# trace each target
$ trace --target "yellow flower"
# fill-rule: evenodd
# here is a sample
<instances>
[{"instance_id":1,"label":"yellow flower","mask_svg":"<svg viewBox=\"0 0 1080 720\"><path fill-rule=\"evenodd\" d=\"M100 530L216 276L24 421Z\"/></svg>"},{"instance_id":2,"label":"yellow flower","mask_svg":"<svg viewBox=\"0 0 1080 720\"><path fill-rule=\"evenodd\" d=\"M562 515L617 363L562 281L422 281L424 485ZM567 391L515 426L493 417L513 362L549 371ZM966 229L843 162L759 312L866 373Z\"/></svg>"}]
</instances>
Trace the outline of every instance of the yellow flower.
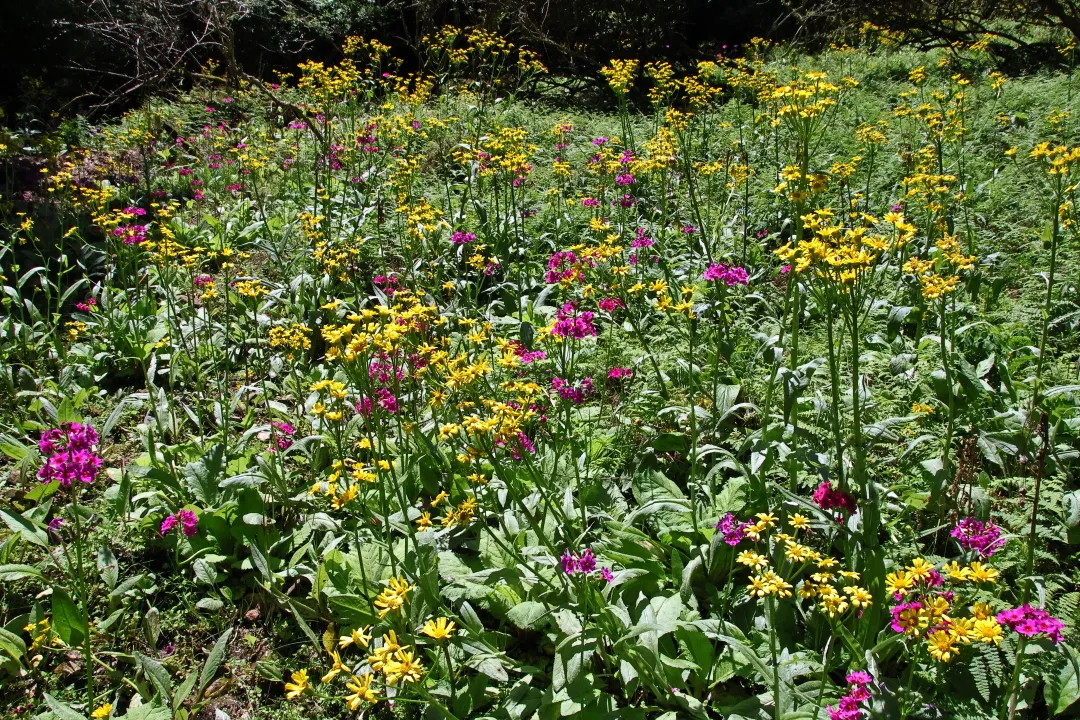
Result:
<instances>
[{"instance_id":1,"label":"yellow flower","mask_svg":"<svg viewBox=\"0 0 1080 720\"><path fill-rule=\"evenodd\" d=\"M957 651L954 638L948 633L942 630L938 630L929 636L927 640L930 653L933 658L941 662L949 662L956 655Z\"/></svg>"},{"instance_id":2,"label":"yellow flower","mask_svg":"<svg viewBox=\"0 0 1080 720\"><path fill-rule=\"evenodd\" d=\"M328 672L322 677L321 682L323 683L327 683L331 681L344 670L338 650L328 652L333 662L332 666Z\"/></svg>"},{"instance_id":3,"label":"yellow flower","mask_svg":"<svg viewBox=\"0 0 1080 720\"><path fill-rule=\"evenodd\" d=\"M403 578L391 578L389 582L389 586L383 589L374 602L374 606L379 609L379 615L380 619L384 618L388 613L398 610L403 606L407 598L407 593L412 590L412 586Z\"/></svg>"},{"instance_id":4,"label":"yellow flower","mask_svg":"<svg viewBox=\"0 0 1080 720\"><path fill-rule=\"evenodd\" d=\"M442 491L431 501L430 506L433 507L437 507L443 502L449 498L448 493Z\"/></svg>"},{"instance_id":5,"label":"yellow flower","mask_svg":"<svg viewBox=\"0 0 1080 720\"><path fill-rule=\"evenodd\" d=\"M978 602L973 604L971 609L973 617L979 620L989 619L994 617L993 611L987 603L982 602Z\"/></svg>"},{"instance_id":6,"label":"yellow flower","mask_svg":"<svg viewBox=\"0 0 1080 720\"><path fill-rule=\"evenodd\" d=\"M290 700L296 699L306 691L311 688L306 669L293 672L291 675L292 682L285 682L286 698Z\"/></svg>"},{"instance_id":7,"label":"yellow flower","mask_svg":"<svg viewBox=\"0 0 1080 720\"><path fill-rule=\"evenodd\" d=\"M1003 633L1002 627L996 618L991 616L987 618L975 620L971 633L972 638L982 643L999 645L1002 639Z\"/></svg>"},{"instance_id":8,"label":"yellow flower","mask_svg":"<svg viewBox=\"0 0 1080 720\"><path fill-rule=\"evenodd\" d=\"M371 639L370 630L370 625L359 629L353 629L349 635L340 637L339 642L339 647L344 648L350 645L355 645L367 648Z\"/></svg>"},{"instance_id":9,"label":"yellow flower","mask_svg":"<svg viewBox=\"0 0 1080 720\"><path fill-rule=\"evenodd\" d=\"M434 639L439 640L448 638L455 630L455 623L444 617L441 617L436 620L428 620L420 632Z\"/></svg>"},{"instance_id":10,"label":"yellow flower","mask_svg":"<svg viewBox=\"0 0 1080 720\"><path fill-rule=\"evenodd\" d=\"M988 566L984 566L981 562L975 561L970 564L970 577L973 582L980 583L995 583L999 575L998 571Z\"/></svg>"},{"instance_id":11,"label":"yellow flower","mask_svg":"<svg viewBox=\"0 0 1080 720\"><path fill-rule=\"evenodd\" d=\"M903 569L896 572L888 574L885 579L888 592L893 595L906 595L915 583L915 579Z\"/></svg>"},{"instance_id":12,"label":"yellow flower","mask_svg":"<svg viewBox=\"0 0 1080 720\"><path fill-rule=\"evenodd\" d=\"M796 531L798 530L805 529L810 527L810 520L801 514L797 513L788 518L791 525Z\"/></svg>"},{"instance_id":13,"label":"yellow flower","mask_svg":"<svg viewBox=\"0 0 1080 720\"><path fill-rule=\"evenodd\" d=\"M847 593L852 606L857 608L862 607L869 607L872 603L872 595L864 588L856 586L846 586L843 590Z\"/></svg>"},{"instance_id":14,"label":"yellow flower","mask_svg":"<svg viewBox=\"0 0 1080 720\"><path fill-rule=\"evenodd\" d=\"M424 669L421 662L415 659L412 652L402 649L397 652L392 659L387 662L384 668L387 683L394 686L399 680L404 683L417 682L421 677Z\"/></svg>"},{"instance_id":15,"label":"yellow flower","mask_svg":"<svg viewBox=\"0 0 1080 720\"><path fill-rule=\"evenodd\" d=\"M947 630L954 640L965 644L970 644L971 639L974 635L974 623L976 622L969 618L953 618L949 624Z\"/></svg>"},{"instance_id":16,"label":"yellow flower","mask_svg":"<svg viewBox=\"0 0 1080 720\"><path fill-rule=\"evenodd\" d=\"M927 562L922 558L916 558L907 569L911 576L917 581L924 582L931 577L931 574L934 569L933 565Z\"/></svg>"},{"instance_id":17,"label":"yellow flower","mask_svg":"<svg viewBox=\"0 0 1080 720\"><path fill-rule=\"evenodd\" d=\"M421 532L428 531L432 526L431 512L425 511L417 519L415 523L418 527L418 531Z\"/></svg>"},{"instance_id":18,"label":"yellow flower","mask_svg":"<svg viewBox=\"0 0 1080 720\"><path fill-rule=\"evenodd\" d=\"M768 566L768 559L763 555L750 551L742 551L736 559L737 562L751 568L763 568Z\"/></svg>"},{"instance_id":19,"label":"yellow flower","mask_svg":"<svg viewBox=\"0 0 1080 720\"><path fill-rule=\"evenodd\" d=\"M953 562L945 565L943 569L948 572L951 580L958 583L967 582L970 578L971 572L969 568L960 566L955 560Z\"/></svg>"},{"instance_id":20,"label":"yellow flower","mask_svg":"<svg viewBox=\"0 0 1080 720\"><path fill-rule=\"evenodd\" d=\"M359 676L353 675L348 683L347 681L346 688L352 693L344 698L348 707L351 711L356 712L360 707L362 702L374 703L377 699L377 692L370 688L374 676L371 674L366 674Z\"/></svg>"},{"instance_id":21,"label":"yellow flower","mask_svg":"<svg viewBox=\"0 0 1080 720\"><path fill-rule=\"evenodd\" d=\"M91 713L91 717L96 719L107 718L111 714L113 705L110 703L105 703L97 708Z\"/></svg>"}]
</instances>

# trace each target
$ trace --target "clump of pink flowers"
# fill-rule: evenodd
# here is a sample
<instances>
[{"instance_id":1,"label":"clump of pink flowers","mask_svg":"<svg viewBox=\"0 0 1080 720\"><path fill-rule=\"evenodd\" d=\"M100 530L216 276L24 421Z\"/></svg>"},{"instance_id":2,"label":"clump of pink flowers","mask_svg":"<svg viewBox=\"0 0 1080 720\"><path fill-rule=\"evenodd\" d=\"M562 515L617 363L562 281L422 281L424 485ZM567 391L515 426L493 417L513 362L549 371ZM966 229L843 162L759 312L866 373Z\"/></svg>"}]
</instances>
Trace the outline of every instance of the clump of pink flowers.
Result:
<instances>
[{"instance_id":1,"label":"clump of pink flowers","mask_svg":"<svg viewBox=\"0 0 1080 720\"><path fill-rule=\"evenodd\" d=\"M552 379L552 388L563 400L567 400L578 406L585 402L587 395L594 393L593 381L591 377L587 377L580 381L575 383L568 381L558 377Z\"/></svg>"},{"instance_id":2,"label":"clump of pink flowers","mask_svg":"<svg viewBox=\"0 0 1080 720\"><path fill-rule=\"evenodd\" d=\"M274 421L270 423L273 430L273 438L275 447L271 447L271 451L278 450L284 451L290 448L293 443L292 436L295 432L295 428L291 424L280 421Z\"/></svg>"},{"instance_id":3,"label":"clump of pink flowers","mask_svg":"<svg viewBox=\"0 0 1080 720\"><path fill-rule=\"evenodd\" d=\"M190 510L182 510L177 513L169 516L164 519L159 530L163 537L170 532L178 523L181 528L181 532L188 538L192 537L196 534L198 518L194 512Z\"/></svg>"},{"instance_id":4,"label":"clump of pink flowers","mask_svg":"<svg viewBox=\"0 0 1080 720\"><path fill-rule=\"evenodd\" d=\"M523 364L530 364L537 361L546 359L547 355L543 350L539 350L529 351L525 345L516 341L510 341L509 346Z\"/></svg>"},{"instance_id":5,"label":"clump of pink flowers","mask_svg":"<svg viewBox=\"0 0 1080 720\"><path fill-rule=\"evenodd\" d=\"M1050 615L1045 610L1026 604L1019 607L999 612L996 617L998 621L1018 633L1027 636L1032 636L1044 634L1055 644L1062 642L1063 638L1062 633L1064 626L1062 621Z\"/></svg>"},{"instance_id":6,"label":"clump of pink flowers","mask_svg":"<svg viewBox=\"0 0 1080 720\"><path fill-rule=\"evenodd\" d=\"M587 311L578 312L573 302L567 302L557 311L555 323L551 334L563 337L571 337L575 339L581 339L587 336L596 336L597 332L593 323L594 313Z\"/></svg>"},{"instance_id":7,"label":"clump of pink flowers","mask_svg":"<svg viewBox=\"0 0 1080 720\"><path fill-rule=\"evenodd\" d=\"M454 232L451 238L451 242L458 245L466 244L475 241L476 237L474 233L459 230L459 231Z\"/></svg>"},{"instance_id":8,"label":"clump of pink flowers","mask_svg":"<svg viewBox=\"0 0 1080 720\"><path fill-rule=\"evenodd\" d=\"M561 558L562 569L567 575L582 574L588 574L597 570L596 558L591 549L585 548L580 554L576 553L571 554L569 550L565 550ZM599 571L599 576L608 583L612 582L614 578L613 574L609 568L603 566Z\"/></svg>"},{"instance_id":9,"label":"clump of pink flowers","mask_svg":"<svg viewBox=\"0 0 1080 720\"><path fill-rule=\"evenodd\" d=\"M598 304L600 309L606 312L613 312L617 309L626 307L624 303L621 299L612 297L607 297L600 300Z\"/></svg>"},{"instance_id":10,"label":"clump of pink flowers","mask_svg":"<svg viewBox=\"0 0 1080 720\"><path fill-rule=\"evenodd\" d=\"M629 368L614 367L610 369L607 375L607 378L613 380L619 380L632 377L633 371Z\"/></svg>"},{"instance_id":11,"label":"clump of pink flowers","mask_svg":"<svg viewBox=\"0 0 1080 720\"><path fill-rule=\"evenodd\" d=\"M97 306L97 301L92 297L88 297L84 302L76 303L75 308L83 312L92 312Z\"/></svg>"},{"instance_id":12,"label":"clump of pink flowers","mask_svg":"<svg viewBox=\"0 0 1080 720\"><path fill-rule=\"evenodd\" d=\"M715 524L715 530L723 534L725 543L733 547L738 545L746 536L744 530L750 524L738 520L733 513L729 512Z\"/></svg>"},{"instance_id":13,"label":"clump of pink flowers","mask_svg":"<svg viewBox=\"0 0 1080 720\"><path fill-rule=\"evenodd\" d=\"M720 263L713 263L707 268L703 274L704 279L710 281L719 281L728 286L743 285L747 285L749 278L747 271L742 267Z\"/></svg>"},{"instance_id":14,"label":"clump of pink flowers","mask_svg":"<svg viewBox=\"0 0 1080 720\"><path fill-rule=\"evenodd\" d=\"M60 427L46 431L39 440L39 451L49 457L38 473L38 477L44 484L58 479L62 486L68 487L76 480L88 484L94 481L102 465L103 460L95 450L100 437L92 427L78 423L63 423Z\"/></svg>"},{"instance_id":15,"label":"clump of pink flowers","mask_svg":"<svg viewBox=\"0 0 1080 720\"><path fill-rule=\"evenodd\" d=\"M860 703L867 701L872 697L868 687L873 680L870 674L864 671L856 671L848 674L846 680L848 687L846 694L841 698L837 707L827 706L830 720L858 720L861 715Z\"/></svg>"},{"instance_id":16,"label":"clump of pink flowers","mask_svg":"<svg viewBox=\"0 0 1080 720\"><path fill-rule=\"evenodd\" d=\"M1001 529L989 521L984 522L969 517L961 520L950 534L960 545L964 550L973 551L984 557L990 557L999 549L1004 546L1005 541L1000 538Z\"/></svg>"},{"instance_id":17,"label":"clump of pink flowers","mask_svg":"<svg viewBox=\"0 0 1080 720\"><path fill-rule=\"evenodd\" d=\"M580 281L585 279L583 266L578 257L573 251L559 251L550 256L548 263L548 271L545 276L545 282L552 284L564 281Z\"/></svg>"},{"instance_id":18,"label":"clump of pink flowers","mask_svg":"<svg viewBox=\"0 0 1080 720\"><path fill-rule=\"evenodd\" d=\"M838 509L848 513L854 513L857 508L856 500L853 496L845 492L833 489L830 483L826 481L821 483L812 496L814 502L825 511Z\"/></svg>"}]
</instances>

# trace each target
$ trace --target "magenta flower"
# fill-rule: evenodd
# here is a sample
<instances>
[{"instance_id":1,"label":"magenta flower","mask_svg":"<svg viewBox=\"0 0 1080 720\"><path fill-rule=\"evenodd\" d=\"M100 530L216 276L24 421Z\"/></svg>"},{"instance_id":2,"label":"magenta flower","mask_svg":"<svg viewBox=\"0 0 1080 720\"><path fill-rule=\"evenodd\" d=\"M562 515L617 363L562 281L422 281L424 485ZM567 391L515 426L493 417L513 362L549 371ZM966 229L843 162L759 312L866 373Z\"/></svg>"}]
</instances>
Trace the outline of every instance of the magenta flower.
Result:
<instances>
[{"instance_id":1,"label":"magenta flower","mask_svg":"<svg viewBox=\"0 0 1080 720\"><path fill-rule=\"evenodd\" d=\"M609 583L613 582L614 578L612 571L608 567L604 567L600 569L600 576L605 582Z\"/></svg>"},{"instance_id":2,"label":"magenta flower","mask_svg":"<svg viewBox=\"0 0 1080 720\"><path fill-rule=\"evenodd\" d=\"M161 522L160 533L163 537L174 528L178 522L178 517L175 515L168 516Z\"/></svg>"},{"instance_id":3,"label":"magenta flower","mask_svg":"<svg viewBox=\"0 0 1080 720\"><path fill-rule=\"evenodd\" d=\"M293 443L292 436L295 432L295 428L289 423L278 421L271 422L272 432L277 450L283 451L289 449ZM276 450L272 446L271 451Z\"/></svg>"},{"instance_id":4,"label":"magenta flower","mask_svg":"<svg viewBox=\"0 0 1080 720\"><path fill-rule=\"evenodd\" d=\"M557 312L552 334L563 337L571 337L575 339L581 339L588 336L596 336L597 332L593 323L594 313L587 311L578 312L573 302L567 302Z\"/></svg>"},{"instance_id":5,"label":"magenta flower","mask_svg":"<svg viewBox=\"0 0 1080 720\"><path fill-rule=\"evenodd\" d=\"M473 233L458 230L452 234L451 241L452 243L460 245L466 244L474 241L476 237Z\"/></svg>"},{"instance_id":6,"label":"magenta flower","mask_svg":"<svg viewBox=\"0 0 1080 720\"><path fill-rule=\"evenodd\" d=\"M93 482L100 470L104 460L95 452L99 437L92 427L78 423L63 423L61 427L49 430L43 433L39 441L39 449L43 455L49 455L44 465L38 472L38 478L44 483L59 481L62 486L67 487L75 480L88 484Z\"/></svg>"},{"instance_id":7,"label":"magenta flower","mask_svg":"<svg viewBox=\"0 0 1080 720\"><path fill-rule=\"evenodd\" d=\"M615 368L610 369L607 375L607 379L619 380L632 377L633 371L629 368L613 367Z\"/></svg>"},{"instance_id":8,"label":"magenta flower","mask_svg":"<svg viewBox=\"0 0 1080 720\"><path fill-rule=\"evenodd\" d=\"M561 558L562 570L568 575L573 575L578 569L578 560L576 555L572 555L567 549Z\"/></svg>"},{"instance_id":9,"label":"magenta flower","mask_svg":"<svg viewBox=\"0 0 1080 720\"><path fill-rule=\"evenodd\" d=\"M749 277L747 272L744 268L733 265L726 265L722 263L714 263L709 266L702 275L704 279L710 281L719 281L728 286L741 285L747 285Z\"/></svg>"},{"instance_id":10,"label":"magenta flower","mask_svg":"<svg viewBox=\"0 0 1080 720\"><path fill-rule=\"evenodd\" d=\"M591 197L587 197L582 200L582 205L585 207L596 207L601 204L599 200Z\"/></svg>"},{"instance_id":11,"label":"magenta flower","mask_svg":"<svg viewBox=\"0 0 1080 720\"><path fill-rule=\"evenodd\" d=\"M626 306L620 298L608 297L599 301L599 308L604 311L610 313L619 308L623 308Z\"/></svg>"},{"instance_id":12,"label":"magenta flower","mask_svg":"<svg viewBox=\"0 0 1080 720\"><path fill-rule=\"evenodd\" d=\"M1044 634L1055 644L1063 641L1062 632L1064 625L1062 621L1050 615L1044 610L1025 603L1020 607L1000 612L996 617L998 621L1018 633L1027 636L1032 636Z\"/></svg>"},{"instance_id":13,"label":"magenta flower","mask_svg":"<svg viewBox=\"0 0 1080 720\"><path fill-rule=\"evenodd\" d=\"M839 509L850 514L855 512L857 508L856 500L852 495L838 490L834 490L829 482L823 481L815 491L812 497L815 503L824 510Z\"/></svg>"},{"instance_id":14,"label":"magenta flower","mask_svg":"<svg viewBox=\"0 0 1080 720\"><path fill-rule=\"evenodd\" d=\"M195 536L198 518L194 512L190 510L182 510L176 515L181 525L181 530L185 536L189 538Z\"/></svg>"},{"instance_id":15,"label":"magenta flower","mask_svg":"<svg viewBox=\"0 0 1080 720\"><path fill-rule=\"evenodd\" d=\"M723 534L725 543L733 547L738 545L746 536L744 530L749 524L738 520L733 513L729 512L715 525L715 529Z\"/></svg>"},{"instance_id":16,"label":"magenta flower","mask_svg":"<svg viewBox=\"0 0 1080 720\"><path fill-rule=\"evenodd\" d=\"M963 518L950 533L958 542L964 550L973 551L984 557L990 557L1006 543L1000 538L1001 530L990 521L984 523L973 518Z\"/></svg>"}]
</instances>

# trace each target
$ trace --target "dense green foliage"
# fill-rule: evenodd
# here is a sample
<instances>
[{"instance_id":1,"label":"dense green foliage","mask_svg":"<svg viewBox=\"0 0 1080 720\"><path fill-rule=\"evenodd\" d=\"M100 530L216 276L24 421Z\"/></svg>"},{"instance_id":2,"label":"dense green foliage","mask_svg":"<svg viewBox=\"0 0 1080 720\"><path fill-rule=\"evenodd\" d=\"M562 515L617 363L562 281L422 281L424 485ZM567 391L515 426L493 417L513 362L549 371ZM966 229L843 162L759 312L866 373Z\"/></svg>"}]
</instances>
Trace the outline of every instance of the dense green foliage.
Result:
<instances>
[{"instance_id":1,"label":"dense green foliage","mask_svg":"<svg viewBox=\"0 0 1080 720\"><path fill-rule=\"evenodd\" d=\"M178 102L156 101L53 151L23 213L3 217L0 449L7 460L0 504L0 711L46 718L290 717L951 718L1038 718L1067 713L1080 694L1077 658L1080 386L1080 277L1075 201L1080 151L1071 72L1008 78L995 70L985 42L929 52L902 50L884 36L810 57L759 42L680 77L664 62L611 61L600 71L618 113L553 109L554 83L535 54L488 32L444 29L424 39L423 72L405 73L381 43L350 38L340 64L306 63L279 83L209 77Z\"/></svg>"}]
</instances>

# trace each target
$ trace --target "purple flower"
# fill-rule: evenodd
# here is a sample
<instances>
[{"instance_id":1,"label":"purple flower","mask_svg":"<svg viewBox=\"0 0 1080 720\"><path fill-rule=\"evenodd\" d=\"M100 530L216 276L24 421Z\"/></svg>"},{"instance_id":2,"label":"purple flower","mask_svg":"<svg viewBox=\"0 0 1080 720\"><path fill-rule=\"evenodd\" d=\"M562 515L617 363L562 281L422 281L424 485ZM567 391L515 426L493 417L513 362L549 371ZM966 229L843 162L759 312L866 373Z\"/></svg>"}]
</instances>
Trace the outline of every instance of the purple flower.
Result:
<instances>
[{"instance_id":1,"label":"purple flower","mask_svg":"<svg viewBox=\"0 0 1080 720\"><path fill-rule=\"evenodd\" d=\"M163 537L177 525L178 519L176 515L171 515L166 517L161 524L160 533Z\"/></svg>"},{"instance_id":2,"label":"purple flower","mask_svg":"<svg viewBox=\"0 0 1080 720\"><path fill-rule=\"evenodd\" d=\"M558 394L561 399L569 401L576 405L580 405L584 403L588 394L592 394L594 390L592 378L586 378L578 383L573 383L558 377L552 379L552 389Z\"/></svg>"},{"instance_id":3,"label":"purple flower","mask_svg":"<svg viewBox=\"0 0 1080 720\"><path fill-rule=\"evenodd\" d=\"M278 421L274 421L270 423L273 429L274 441L277 450L283 451L289 449L293 443L292 436L295 432L295 428L289 423ZM276 450L272 446L271 451Z\"/></svg>"},{"instance_id":4,"label":"purple flower","mask_svg":"<svg viewBox=\"0 0 1080 720\"><path fill-rule=\"evenodd\" d=\"M460 245L469 243L475 240L476 236L472 233L459 230L453 233L451 240L452 243Z\"/></svg>"},{"instance_id":5,"label":"purple flower","mask_svg":"<svg viewBox=\"0 0 1080 720\"><path fill-rule=\"evenodd\" d=\"M973 518L963 518L950 533L958 542L964 550L973 551L984 557L990 557L1006 543L1000 538L1001 530L990 521L984 523Z\"/></svg>"},{"instance_id":6,"label":"purple flower","mask_svg":"<svg viewBox=\"0 0 1080 720\"><path fill-rule=\"evenodd\" d=\"M587 197L582 200L582 205L585 207L596 207L601 204L599 200L591 197Z\"/></svg>"},{"instance_id":7,"label":"purple flower","mask_svg":"<svg viewBox=\"0 0 1080 720\"><path fill-rule=\"evenodd\" d=\"M567 549L561 558L561 562L564 573L571 575L578 571L578 559L576 555L572 555Z\"/></svg>"},{"instance_id":8,"label":"purple flower","mask_svg":"<svg viewBox=\"0 0 1080 720\"><path fill-rule=\"evenodd\" d=\"M194 512L190 510L181 510L176 516L179 520L183 534L189 538L195 536L198 518Z\"/></svg>"},{"instance_id":9,"label":"purple flower","mask_svg":"<svg viewBox=\"0 0 1080 720\"><path fill-rule=\"evenodd\" d=\"M586 573L593 572L596 568L596 559L591 550L592 549L585 549L578 561L578 567L581 572Z\"/></svg>"},{"instance_id":10,"label":"purple flower","mask_svg":"<svg viewBox=\"0 0 1080 720\"><path fill-rule=\"evenodd\" d=\"M59 517L55 517L48 522L48 528L49 532L59 535L60 531L65 524L63 519Z\"/></svg>"},{"instance_id":11,"label":"purple flower","mask_svg":"<svg viewBox=\"0 0 1080 720\"><path fill-rule=\"evenodd\" d=\"M104 462L95 449L100 437L92 427L78 423L63 423L61 427L48 430L39 438L39 450L45 455L49 456L43 466L38 472L38 477L44 484L57 480L66 488L75 480L88 484L93 482Z\"/></svg>"},{"instance_id":12,"label":"purple flower","mask_svg":"<svg viewBox=\"0 0 1080 720\"><path fill-rule=\"evenodd\" d=\"M1000 612L996 617L999 622L1008 626L1017 633L1027 636L1044 634L1055 644L1062 642L1063 638L1062 633L1064 626L1062 621L1050 615L1044 610L1025 603L1020 607Z\"/></svg>"},{"instance_id":13,"label":"purple flower","mask_svg":"<svg viewBox=\"0 0 1080 720\"><path fill-rule=\"evenodd\" d=\"M581 339L587 336L596 336L597 332L593 323L594 313L587 311L577 312L574 302L567 302L557 312L552 334L563 337L571 337L575 339Z\"/></svg>"},{"instance_id":14,"label":"purple flower","mask_svg":"<svg viewBox=\"0 0 1080 720\"><path fill-rule=\"evenodd\" d=\"M728 266L722 263L710 264L703 274L704 279L710 281L720 281L729 286L748 284L748 273L744 268L733 265Z\"/></svg>"},{"instance_id":15,"label":"purple flower","mask_svg":"<svg viewBox=\"0 0 1080 720\"><path fill-rule=\"evenodd\" d=\"M612 312L618 308L624 308L625 305L621 299L610 297L601 300L598 305L600 309L606 312Z\"/></svg>"},{"instance_id":16,"label":"purple flower","mask_svg":"<svg viewBox=\"0 0 1080 720\"><path fill-rule=\"evenodd\" d=\"M623 173L616 176L615 181L617 185L623 186L632 185L635 181L634 177L629 173Z\"/></svg>"},{"instance_id":17,"label":"purple flower","mask_svg":"<svg viewBox=\"0 0 1080 720\"><path fill-rule=\"evenodd\" d=\"M601 578L608 583L613 582L614 578L612 571L607 567L601 568L599 573Z\"/></svg>"},{"instance_id":18,"label":"purple flower","mask_svg":"<svg viewBox=\"0 0 1080 720\"><path fill-rule=\"evenodd\" d=\"M716 524L715 529L723 534L725 543L733 547L738 545L746 536L744 530L748 523L741 522L735 517L733 513L729 512Z\"/></svg>"},{"instance_id":19,"label":"purple flower","mask_svg":"<svg viewBox=\"0 0 1080 720\"><path fill-rule=\"evenodd\" d=\"M607 137L601 136L592 140L592 144L597 147L602 146L609 141Z\"/></svg>"},{"instance_id":20,"label":"purple flower","mask_svg":"<svg viewBox=\"0 0 1080 720\"><path fill-rule=\"evenodd\" d=\"M607 379L619 380L632 377L633 371L629 368L614 367L610 369L607 375Z\"/></svg>"}]
</instances>

